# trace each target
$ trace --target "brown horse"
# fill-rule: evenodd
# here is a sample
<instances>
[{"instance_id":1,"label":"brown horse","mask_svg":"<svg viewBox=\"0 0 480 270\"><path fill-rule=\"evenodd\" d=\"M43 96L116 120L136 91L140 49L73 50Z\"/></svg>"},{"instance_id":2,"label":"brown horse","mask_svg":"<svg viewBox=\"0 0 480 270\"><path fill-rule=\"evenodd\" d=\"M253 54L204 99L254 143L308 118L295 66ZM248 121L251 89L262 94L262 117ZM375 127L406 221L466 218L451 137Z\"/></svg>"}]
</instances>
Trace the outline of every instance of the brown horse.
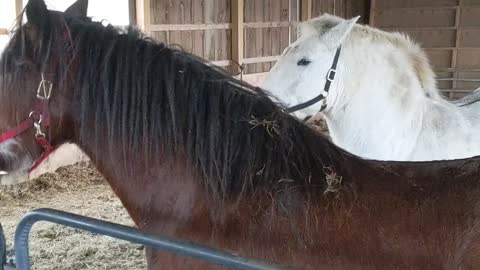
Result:
<instances>
[{"instance_id":1,"label":"brown horse","mask_svg":"<svg viewBox=\"0 0 480 270\"><path fill-rule=\"evenodd\" d=\"M12 174L29 170L24 161L40 160L56 146L66 142L76 143L88 154L109 183L141 230L167 235L233 251L239 254L304 269L480 269L480 158L444 162L400 163L363 160L336 147L325 138L285 113L283 107L271 101L265 92L232 78L223 72L184 52L168 48L143 37L135 30L122 31L90 20L86 15L86 1L80 0L63 13L47 10L43 0L30 0L25 10L28 21L16 30L1 59L0 136L4 141L0 161L0 169ZM148 269L220 269L204 262L147 249Z\"/></svg>"}]
</instances>

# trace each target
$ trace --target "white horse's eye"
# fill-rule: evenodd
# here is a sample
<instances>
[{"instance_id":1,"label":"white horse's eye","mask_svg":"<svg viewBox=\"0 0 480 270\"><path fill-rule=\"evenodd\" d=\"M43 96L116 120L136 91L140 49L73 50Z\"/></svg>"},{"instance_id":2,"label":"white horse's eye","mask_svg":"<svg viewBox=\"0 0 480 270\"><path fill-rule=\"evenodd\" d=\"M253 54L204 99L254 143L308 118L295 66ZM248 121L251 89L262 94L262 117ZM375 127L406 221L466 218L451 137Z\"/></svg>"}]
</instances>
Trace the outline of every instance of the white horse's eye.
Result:
<instances>
[{"instance_id":1,"label":"white horse's eye","mask_svg":"<svg viewBox=\"0 0 480 270\"><path fill-rule=\"evenodd\" d=\"M310 64L311 62L311 61L305 58L303 58L297 62L297 65L300 66L306 66Z\"/></svg>"}]
</instances>

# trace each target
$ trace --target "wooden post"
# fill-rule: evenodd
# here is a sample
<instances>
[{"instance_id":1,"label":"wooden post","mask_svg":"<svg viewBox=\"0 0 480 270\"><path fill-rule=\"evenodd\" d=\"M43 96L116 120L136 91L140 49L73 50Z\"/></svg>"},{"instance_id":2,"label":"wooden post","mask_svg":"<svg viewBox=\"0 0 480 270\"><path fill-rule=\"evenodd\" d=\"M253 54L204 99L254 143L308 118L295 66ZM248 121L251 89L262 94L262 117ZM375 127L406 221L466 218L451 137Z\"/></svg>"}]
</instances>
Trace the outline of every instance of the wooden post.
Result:
<instances>
[{"instance_id":1,"label":"wooden post","mask_svg":"<svg viewBox=\"0 0 480 270\"><path fill-rule=\"evenodd\" d=\"M302 21L306 21L311 19L312 17L312 0L300 0L300 8L301 12L300 14L301 16L300 20Z\"/></svg>"},{"instance_id":2,"label":"wooden post","mask_svg":"<svg viewBox=\"0 0 480 270\"><path fill-rule=\"evenodd\" d=\"M138 26L142 31L148 35L150 35L151 17L151 0L136 0L136 22Z\"/></svg>"},{"instance_id":3,"label":"wooden post","mask_svg":"<svg viewBox=\"0 0 480 270\"><path fill-rule=\"evenodd\" d=\"M460 24L461 8L463 4L463 0L459 0L455 15L455 30L456 32L455 47L452 52L451 66L454 70L453 75L452 77L456 79L459 77L458 71L455 71L457 67L457 58L458 52L460 45L461 33L460 28ZM452 89L456 89L458 85L456 80L452 81ZM449 94L449 98L453 100L453 92L452 90Z\"/></svg>"},{"instance_id":4,"label":"wooden post","mask_svg":"<svg viewBox=\"0 0 480 270\"><path fill-rule=\"evenodd\" d=\"M15 11L17 16L20 15L23 10L23 0L15 0Z\"/></svg>"},{"instance_id":5,"label":"wooden post","mask_svg":"<svg viewBox=\"0 0 480 270\"><path fill-rule=\"evenodd\" d=\"M141 0L128 0L129 8L129 24L132 25L137 25L137 21L136 2Z\"/></svg>"},{"instance_id":6,"label":"wooden post","mask_svg":"<svg viewBox=\"0 0 480 270\"><path fill-rule=\"evenodd\" d=\"M20 19L19 17L20 15L23 11L23 0L15 0L15 16L19 19L16 21L17 27L21 26L17 24L21 23L20 22L21 17Z\"/></svg>"},{"instance_id":7,"label":"wooden post","mask_svg":"<svg viewBox=\"0 0 480 270\"><path fill-rule=\"evenodd\" d=\"M239 67L235 67L237 72L241 72L241 65L243 64L244 40L244 0L232 0L231 7L232 29L232 60L240 65Z\"/></svg>"},{"instance_id":8,"label":"wooden post","mask_svg":"<svg viewBox=\"0 0 480 270\"><path fill-rule=\"evenodd\" d=\"M369 20L369 25L373 27L374 25L375 8L375 6L376 0L371 0L370 3Z\"/></svg>"}]
</instances>

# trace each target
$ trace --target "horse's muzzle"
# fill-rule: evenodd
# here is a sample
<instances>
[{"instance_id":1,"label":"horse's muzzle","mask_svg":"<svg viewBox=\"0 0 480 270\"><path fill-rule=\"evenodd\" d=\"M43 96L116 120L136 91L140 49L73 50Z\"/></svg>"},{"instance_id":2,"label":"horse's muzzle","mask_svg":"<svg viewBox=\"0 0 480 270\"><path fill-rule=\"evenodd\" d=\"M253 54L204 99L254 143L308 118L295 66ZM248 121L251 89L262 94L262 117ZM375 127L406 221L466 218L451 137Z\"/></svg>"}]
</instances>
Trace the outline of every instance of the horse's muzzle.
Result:
<instances>
[{"instance_id":1,"label":"horse's muzzle","mask_svg":"<svg viewBox=\"0 0 480 270\"><path fill-rule=\"evenodd\" d=\"M303 120L303 122L307 122L312 116L313 115L310 115L306 116Z\"/></svg>"}]
</instances>

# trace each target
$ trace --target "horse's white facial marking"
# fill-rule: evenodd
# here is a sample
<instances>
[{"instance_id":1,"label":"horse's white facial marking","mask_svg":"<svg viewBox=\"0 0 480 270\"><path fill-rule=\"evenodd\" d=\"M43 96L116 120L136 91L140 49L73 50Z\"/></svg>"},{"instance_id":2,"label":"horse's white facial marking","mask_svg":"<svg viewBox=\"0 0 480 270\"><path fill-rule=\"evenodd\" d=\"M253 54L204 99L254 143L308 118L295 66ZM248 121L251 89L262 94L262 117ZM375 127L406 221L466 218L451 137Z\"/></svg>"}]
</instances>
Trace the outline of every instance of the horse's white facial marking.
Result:
<instances>
[{"instance_id":1,"label":"horse's white facial marking","mask_svg":"<svg viewBox=\"0 0 480 270\"><path fill-rule=\"evenodd\" d=\"M0 185L8 185L23 182L28 180L28 171L32 163L33 163L33 159L29 153L29 152L24 149L19 140L15 139L12 139L0 144L0 158L2 161L1 166L4 168L0 168ZM20 158L19 153L27 153Z\"/></svg>"}]
</instances>

